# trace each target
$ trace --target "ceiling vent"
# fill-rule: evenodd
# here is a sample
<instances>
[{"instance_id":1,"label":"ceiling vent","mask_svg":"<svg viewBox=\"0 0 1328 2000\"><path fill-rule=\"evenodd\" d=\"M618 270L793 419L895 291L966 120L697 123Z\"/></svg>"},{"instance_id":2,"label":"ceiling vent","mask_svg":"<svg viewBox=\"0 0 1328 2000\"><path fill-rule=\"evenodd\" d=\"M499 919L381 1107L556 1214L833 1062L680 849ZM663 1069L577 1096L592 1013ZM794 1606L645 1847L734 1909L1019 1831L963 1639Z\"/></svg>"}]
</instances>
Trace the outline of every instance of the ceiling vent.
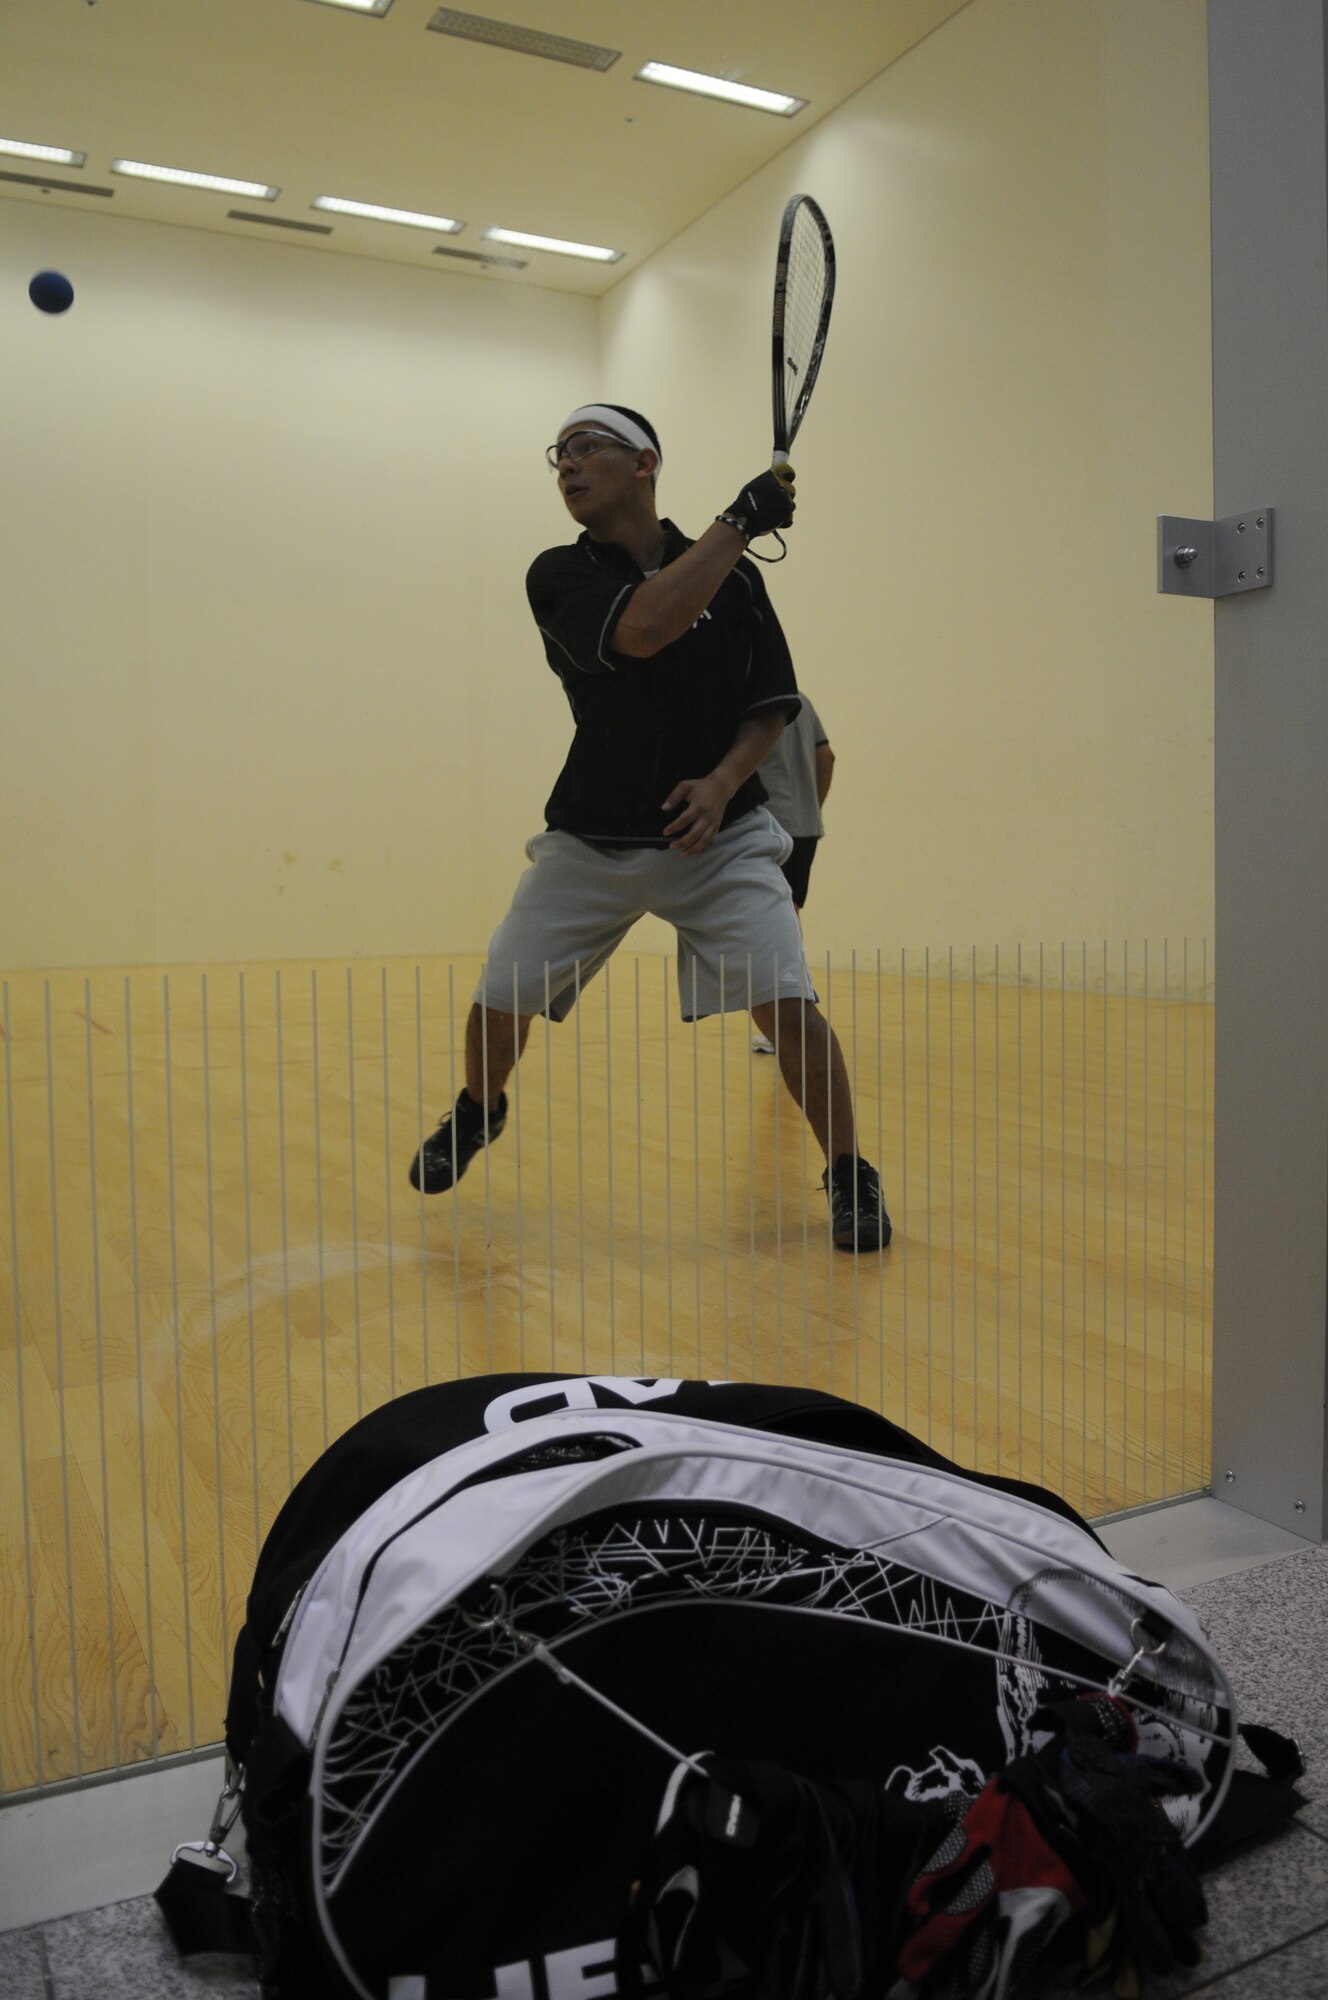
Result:
<instances>
[{"instance_id":1,"label":"ceiling vent","mask_svg":"<svg viewBox=\"0 0 1328 2000\"><path fill-rule=\"evenodd\" d=\"M113 198L115 191L111 188L20 172L0 170L0 181L28 186L48 191L58 191Z\"/></svg>"},{"instance_id":2,"label":"ceiling vent","mask_svg":"<svg viewBox=\"0 0 1328 2000\"><path fill-rule=\"evenodd\" d=\"M435 246L434 254L496 268L520 270L527 268L527 260L452 248L448 246Z\"/></svg>"},{"instance_id":3,"label":"ceiling vent","mask_svg":"<svg viewBox=\"0 0 1328 2000\"><path fill-rule=\"evenodd\" d=\"M326 235L333 233L331 226L295 219L282 218L245 211L232 210L227 212L227 219L274 228Z\"/></svg>"},{"instance_id":4,"label":"ceiling vent","mask_svg":"<svg viewBox=\"0 0 1328 2000\"><path fill-rule=\"evenodd\" d=\"M462 11L440 6L428 23L429 29L458 38L600 72L606 71L619 59L621 52Z\"/></svg>"}]
</instances>

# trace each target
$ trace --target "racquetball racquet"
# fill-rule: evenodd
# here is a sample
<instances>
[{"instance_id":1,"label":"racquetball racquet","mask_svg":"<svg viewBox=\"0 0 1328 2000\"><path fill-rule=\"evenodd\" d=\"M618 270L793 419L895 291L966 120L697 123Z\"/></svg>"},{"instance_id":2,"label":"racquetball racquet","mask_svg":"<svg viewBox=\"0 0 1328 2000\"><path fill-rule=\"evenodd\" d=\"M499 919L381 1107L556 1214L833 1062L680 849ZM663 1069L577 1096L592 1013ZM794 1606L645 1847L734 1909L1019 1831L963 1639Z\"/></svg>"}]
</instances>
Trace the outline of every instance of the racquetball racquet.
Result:
<instances>
[{"instance_id":1,"label":"racquetball racquet","mask_svg":"<svg viewBox=\"0 0 1328 2000\"><path fill-rule=\"evenodd\" d=\"M795 195L786 205L781 222L773 299L772 366L774 447L771 470L787 481L790 449L806 412L820 368L834 297L836 264L833 237L823 212L810 195Z\"/></svg>"}]
</instances>

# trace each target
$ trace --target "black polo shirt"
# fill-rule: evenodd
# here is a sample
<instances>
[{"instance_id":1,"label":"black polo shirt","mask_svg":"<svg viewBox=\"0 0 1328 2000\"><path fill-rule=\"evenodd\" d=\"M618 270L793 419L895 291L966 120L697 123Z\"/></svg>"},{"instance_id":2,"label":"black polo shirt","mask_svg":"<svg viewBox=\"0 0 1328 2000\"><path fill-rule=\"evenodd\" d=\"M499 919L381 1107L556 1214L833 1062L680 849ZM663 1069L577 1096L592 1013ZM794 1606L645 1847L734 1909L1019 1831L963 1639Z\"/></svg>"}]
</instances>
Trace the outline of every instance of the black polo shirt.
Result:
<instances>
[{"instance_id":1,"label":"black polo shirt","mask_svg":"<svg viewBox=\"0 0 1328 2000\"><path fill-rule=\"evenodd\" d=\"M662 809L678 781L706 775L723 759L743 718L778 707L791 722L800 708L790 653L756 564L742 557L688 633L647 659L617 653L610 642L620 616L645 574L623 547L582 534L576 543L543 551L527 573L527 593L551 667L564 685L576 724L572 746L546 807L546 824L589 839L634 846L668 847L662 826L676 814ZM765 801L765 790L755 773L740 786L725 811L724 826ZM692 545L671 522L665 520L665 566Z\"/></svg>"}]
</instances>

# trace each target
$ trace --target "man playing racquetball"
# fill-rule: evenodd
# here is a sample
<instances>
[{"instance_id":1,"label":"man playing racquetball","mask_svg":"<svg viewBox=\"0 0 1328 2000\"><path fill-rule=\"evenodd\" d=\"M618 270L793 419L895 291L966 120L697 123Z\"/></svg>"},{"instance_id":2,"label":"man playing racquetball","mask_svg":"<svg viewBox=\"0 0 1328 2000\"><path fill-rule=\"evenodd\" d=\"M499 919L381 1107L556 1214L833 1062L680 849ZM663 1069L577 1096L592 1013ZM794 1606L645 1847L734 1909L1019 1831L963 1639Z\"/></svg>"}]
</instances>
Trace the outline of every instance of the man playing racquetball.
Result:
<instances>
[{"instance_id":1,"label":"man playing racquetball","mask_svg":"<svg viewBox=\"0 0 1328 2000\"><path fill-rule=\"evenodd\" d=\"M576 725L572 746L546 806L546 830L528 842L529 866L493 939L466 1030L466 1087L411 1164L411 1184L430 1193L450 1189L506 1121L505 1085L538 1013L560 1021L642 913L663 917L677 930L679 994L683 1019L745 1009L778 1047L782 1074L826 1156L833 1241L843 1249L876 1250L889 1244L891 1229L876 1170L857 1154L852 1099L842 1050L816 1005L790 892L780 869L791 843L765 808L757 768L799 706L792 660L759 571L746 557L748 542L788 526L794 510L791 469L758 474L694 543L655 510L660 441L647 419L620 405L590 405L571 412L547 454L580 539L537 556L527 576L527 592L550 665L565 687Z\"/></svg>"}]
</instances>

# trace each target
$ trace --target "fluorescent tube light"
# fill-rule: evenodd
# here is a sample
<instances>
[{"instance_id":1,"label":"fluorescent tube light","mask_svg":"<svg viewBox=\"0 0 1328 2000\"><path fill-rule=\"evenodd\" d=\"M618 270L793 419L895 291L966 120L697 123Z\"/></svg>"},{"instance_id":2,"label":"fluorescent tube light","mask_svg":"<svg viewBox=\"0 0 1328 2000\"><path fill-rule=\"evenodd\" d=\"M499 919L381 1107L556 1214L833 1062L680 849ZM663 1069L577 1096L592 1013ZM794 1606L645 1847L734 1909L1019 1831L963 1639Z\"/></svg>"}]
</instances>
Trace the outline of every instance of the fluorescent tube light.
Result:
<instances>
[{"instance_id":1,"label":"fluorescent tube light","mask_svg":"<svg viewBox=\"0 0 1328 2000\"><path fill-rule=\"evenodd\" d=\"M435 233L458 233L465 227L464 223L450 218L321 195L311 202L313 208L361 218L405 225L429 230Z\"/></svg>"},{"instance_id":2,"label":"fluorescent tube light","mask_svg":"<svg viewBox=\"0 0 1328 2000\"><path fill-rule=\"evenodd\" d=\"M86 156L85 152L0 138L0 152L22 158L80 167L85 164Z\"/></svg>"},{"instance_id":3,"label":"fluorescent tube light","mask_svg":"<svg viewBox=\"0 0 1328 2000\"><path fill-rule=\"evenodd\" d=\"M275 200L281 191L278 187L242 180L204 174L128 160L112 160L109 170L118 174L176 184L199 189L234 194L252 199Z\"/></svg>"},{"instance_id":4,"label":"fluorescent tube light","mask_svg":"<svg viewBox=\"0 0 1328 2000\"><path fill-rule=\"evenodd\" d=\"M805 107L807 100L656 62L648 62L636 74L635 79L662 85L788 117Z\"/></svg>"},{"instance_id":5,"label":"fluorescent tube light","mask_svg":"<svg viewBox=\"0 0 1328 2000\"><path fill-rule=\"evenodd\" d=\"M618 250L495 227L485 231L486 239L515 246L570 256L603 263L612 263L620 260L625 253Z\"/></svg>"},{"instance_id":6,"label":"fluorescent tube light","mask_svg":"<svg viewBox=\"0 0 1328 2000\"><path fill-rule=\"evenodd\" d=\"M392 0L319 0L320 4L335 6L368 15L379 17L384 16L392 4Z\"/></svg>"}]
</instances>

